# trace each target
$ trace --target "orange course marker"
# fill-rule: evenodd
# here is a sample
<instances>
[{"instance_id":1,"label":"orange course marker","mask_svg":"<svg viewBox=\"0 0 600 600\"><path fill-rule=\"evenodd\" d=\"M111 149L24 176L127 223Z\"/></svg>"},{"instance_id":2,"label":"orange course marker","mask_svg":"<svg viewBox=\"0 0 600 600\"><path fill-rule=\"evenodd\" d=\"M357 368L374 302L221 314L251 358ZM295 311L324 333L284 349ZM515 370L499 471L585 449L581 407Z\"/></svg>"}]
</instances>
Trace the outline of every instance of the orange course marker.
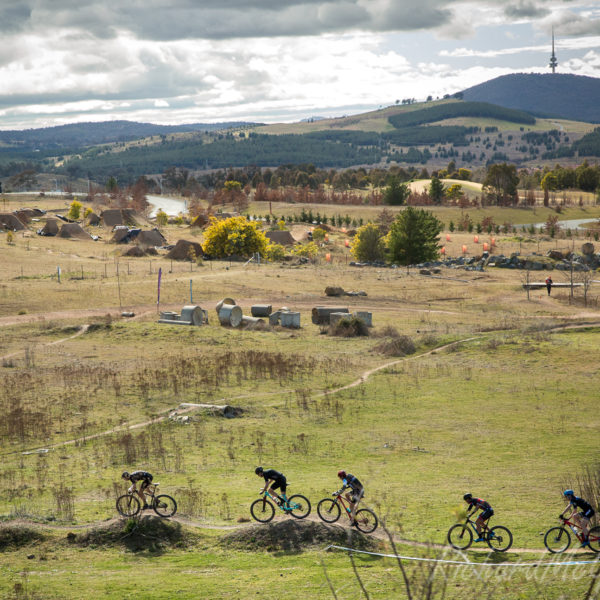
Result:
<instances>
[{"instance_id":1,"label":"orange course marker","mask_svg":"<svg viewBox=\"0 0 600 600\"><path fill-rule=\"evenodd\" d=\"M325 256L326 263L327 262L331 262L331 254L329 253L328 252Z\"/></svg>"},{"instance_id":2,"label":"orange course marker","mask_svg":"<svg viewBox=\"0 0 600 600\"><path fill-rule=\"evenodd\" d=\"M446 234L446 240L447 242L451 241L451 237L450 234Z\"/></svg>"},{"instance_id":3,"label":"orange course marker","mask_svg":"<svg viewBox=\"0 0 600 600\"><path fill-rule=\"evenodd\" d=\"M462 245L462 253L465 254L466 254L467 250L467 246L466 245Z\"/></svg>"},{"instance_id":4,"label":"orange course marker","mask_svg":"<svg viewBox=\"0 0 600 600\"><path fill-rule=\"evenodd\" d=\"M474 243L479 243L479 238L476 234L474 237Z\"/></svg>"}]
</instances>

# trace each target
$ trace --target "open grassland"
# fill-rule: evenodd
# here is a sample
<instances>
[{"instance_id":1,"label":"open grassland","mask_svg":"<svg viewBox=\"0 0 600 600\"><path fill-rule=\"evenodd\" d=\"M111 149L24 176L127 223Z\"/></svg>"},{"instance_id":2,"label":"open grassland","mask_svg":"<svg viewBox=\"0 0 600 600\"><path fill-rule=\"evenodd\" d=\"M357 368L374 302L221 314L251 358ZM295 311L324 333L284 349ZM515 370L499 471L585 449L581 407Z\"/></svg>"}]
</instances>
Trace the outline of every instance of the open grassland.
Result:
<instances>
[{"instance_id":1,"label":"open grassland","mask_svg":"<svg viewBox=\"0 0 600 600\"><path fill-rule=\"evenodd\" d=\"M0 596L20 598L148 597L157 598L249 598L268 590L283 598L333 598L323 566L338 597L364 598L347 555L322 550L340 538L281 547L274 540L292 533L274 528L272 541L260 537L267 527L245 522L261 482L252 471L257 464L280 469L289 477L290 493L304 493L315 504L338 487L337 469L353 471L366 485L365 504L375 510L397 537L399 551L407 555L440 556L447 531L461 513L461 495L468 490L489 500L497 511L493 520L513 530L515 550L500 558L470 551L472 561L530 562L540 560L543 536L564 506L559 492L565 486L577 486L576 475L595 460L600 419L597 408L599 311L595 283L584 307L578 288L571 302L567 291L532 292L529 299L522 288L525 272L495 269L478 272L444 269L437 279L410 270L349 267L343 232L332 232L325 250L333 256L331 263L268 265L214 262L200 266L171 262L162 257L120 260L110 244L18 236L12 246L0 237L0 411L0 516ZM574 580L565 567L534 580L528 571L514 570L505 581L497 570L486 583L471 573L438 571L436 582L447 582L447 598L480 597L484 590L498 598L584 598L594 566L579 568L580 580ZM177 498L181 520L153 530L115 519L114 499L126 490L119 473L138 468L152 471L164 492ZM233 297L248 315L252 304L284 305L301 313L302 329L235 330L219 326L213 307L225 296ZM368 337L336 338L310 322L311 307L325 304L372 311L374 325ZM395 560L363 556L354 563L370 598L407 598ZM191 279L194 302L209 310L210 324L202 327L157 325L156 287L158 267L162 268L161 307L176 310L189 303ZM584 240L516 239L499 234L495 252L540 252ZM242 410L236 418L227 419L183 403L229 404ZM366 297L326 298L323 291L328 284L368 292ZM462 243L481 253L471 234L452 234L447 247L458 254ZM190 237L190 229L172 226L167 231L169 240ZM428 573L413 563L406 565L410 577L422 582ZM391 551L384 537L375 536L372 550ZM133 310L134 318L120 318L121 310ZM57 264L63 269L61 284L56 279ZM243 542L228 537L236 531ZM569 557L591 559L589 553Z\"/></svg>"}]
</instances>

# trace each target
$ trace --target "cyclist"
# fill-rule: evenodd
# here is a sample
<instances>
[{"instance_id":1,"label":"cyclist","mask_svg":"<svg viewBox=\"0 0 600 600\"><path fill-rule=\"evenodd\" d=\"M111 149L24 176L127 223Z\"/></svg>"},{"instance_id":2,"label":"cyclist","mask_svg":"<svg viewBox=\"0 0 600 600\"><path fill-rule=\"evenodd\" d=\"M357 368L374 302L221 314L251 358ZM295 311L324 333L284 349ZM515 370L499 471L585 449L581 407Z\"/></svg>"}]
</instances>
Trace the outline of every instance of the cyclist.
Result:
<instances>
[{"instance_id":1,"label":"cyclist","mask_svg":"<svg viewBox=\"0 0 600 600\"><path fill-rule=\"evenodd\" d=\"M474 542L480 542L484 541L483 532L487 521L493 516L494 512L490 504L486 501L482 499L473 497L471 493L467 493L462 497L468 504L467 517L481 509L481 511L475 523L476 528L479 536Z\"/></svg>"},{"instance_id":2,"label":"cyclist","mask_svg":"<svg viewBox=\"0 0 600 600\"><path fill-rule=\"evenodd\" d=\"M355 526L356 522L355 518L358 505L364 495L364 488L361 482L356 477L349 473L347 473L343 470L338 471L338 476L342 481L343 485L340 491L341 494L345 489L349 488L352 490L345 495L345 496L349 503L351 509L350 513L351 519L351 525Z\"/></svg>"},{"instance_id":3,"label":"cyclist","mask_svg":"<svg viewBox=\"0 0 600 600\"><path fill-rule=\"evenodd\" d=\"M258 466L255 470L256 475L264 478L265 484L261 491L261 493L268 489L269 493L273 496L278 504L288 508L288 500L286 494L287 484L286 477L281 473L273 469L264 470L262 466ZM278 495L275 490L280 489L282 495Z\"/></svg>"},{"instance_id":4,"label":"cyclist","mask_svg":"<svg viewBox=\"0 0 600 600\"><path fill-rule=\"evenodd\" d=\"M595 512L591 505L582 498L575 496L574 491L570 489L563 491L563 494L570 502L560 515L559 518L563 519L565 513L570 509L572 509L571 515L567 519L573 519L577 525L581 527L583 539L582 547L589 546L588 536L590 521L590 519L594 516ZM582 511L578 513L577 512L578 507Z\"/></svg>"},{"instance_id":5,"label":"cyclist","mask_svg":"<svg viewBox=\"0 0 600 600\"><path fill-rule=\"evenodd\" d=\"M145 471L138 470L131 473L124 471L121 478L132 483L131 490L136 492L142 501L143 509L149 508L144 495L144 490L151 484L153 477L151 474ZM139 491L136 487L136 484L139 480L141 482Z\"/></svg>"}]
</instances>

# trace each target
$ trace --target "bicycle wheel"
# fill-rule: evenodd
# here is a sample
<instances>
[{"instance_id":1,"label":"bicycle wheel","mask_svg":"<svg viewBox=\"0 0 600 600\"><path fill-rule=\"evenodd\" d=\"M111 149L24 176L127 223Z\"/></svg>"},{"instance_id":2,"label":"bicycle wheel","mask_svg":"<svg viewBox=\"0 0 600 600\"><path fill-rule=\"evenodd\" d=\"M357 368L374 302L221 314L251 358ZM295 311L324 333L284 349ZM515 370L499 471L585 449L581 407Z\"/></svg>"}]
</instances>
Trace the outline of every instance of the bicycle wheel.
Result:
<instances>
[{"instance_id":1,"label":"bicycle wheel","mask_svg":"<svg viewBox=\"0 0 600 600\"><path fill-rule=\"evenodd\" d=\"M254 519L260 522L266 523L272 520L275 514L275 509L273 505L268 500L264 499L256 499L251 505L250 510L252 515Z\"/></svg>"},{"instance_id":2,"label":"bicycle wheel","mask_svg":"<svg viewBox=\"0 0 600 600\"><path fill-rule=\"evenodd\" d=\"M596 526L591 528L588 535L589 546L592 551L596 552L600 552L600 526Z\"/></svg>"},{"instance_id":3,"label":"bicycle wheel","mask_svg":"<svg viewBox=\"0 0 600 600\"><path fill-rule=\"evenodd\" d=\"M377 528L378 524L378 520L375 514L371 510L364 508L366 509L359 509L356 513L355 517L357 529L364 533L371 533Z\"/></svg>"},{"instance_id":4,"label":"bicycle wheel","mask_svg":"<svg viewBox=\"0 0 600 600\"><path fill-rule=\"evenodd\" d=\"M339 504L334 500L330 498L325 498L320 501L317 506L317 512L320 518L324 521L328 523L334 523L340 518L341 512Z\"/></svg>"},{"instance_id":5,"label":"bicycle wheel","mask_svg":"<svg viewBox=\"0 0 600 600\"><path fill-rule=\"evenodd\" d=\"M153 510L161 517L171 517L176 513L177 509L177 503L171 496L167 495L160 495L155 497L152 506Z\"/></svg>"},{"instance_id":6,"label":"bicycle wheel","mask_svg":"<svg viewBox=\"0 0 600 600\"><path fill-rule=\"evenodd\" d=\"M503 526L495 526L490 529L486 537L486 541L488 545L493 551L504 552L508 550L512 545L513 539L512 534L509 529Z\"/></svg>"},{"instance_id":7,"label":"bicycle wheel","mask_svg":"<svg viewBox=\"0 0 600 600\"><path fill-rule=\"evenodd\" d=\"M459 550L465 550L471 546L473 539L473 534L471 528L465 524L458 523L450 528L447 535L447 540L452 547Z\"/></svg>"},{"instance_id":8,"label":"bicycle wheel","mask_svg":"<svg viewBox=\"0 0 600 600\"><path fill-rule=\"evenodd\" d=\"M289 509L285 509L285 512L292 515L293 517L298 519L302 519L308 516L311 510L311 506L310 502L307 498L302 495L297 494L292 496L288 499L288 503Z\"/></svg>"},{"instance_id":9,"label":"bicycle wheel","mask_svg":"<svg viewBox=\"0 0 600 600\"><path fill-rule=\"evenodd\" d=\"M140 512L141 504L138 498L130 494L126 494L119 497L116 502L116 508L119 513L120 514L125 517L132 517L136 515Z\"/></svg>"},{"instance_id":10,"label":"bicycle wheel","mask_svg":"<svg viewBox=\"0 0 600 600\"><path fill-rule=\"evenodd\" d=\"M546 532L544 539L544 544L549 552L554 553L561 553L565 551L569 548L571 540L569 532L563 527L558 526L550 529Z\"/></svg>"}]
</instances>

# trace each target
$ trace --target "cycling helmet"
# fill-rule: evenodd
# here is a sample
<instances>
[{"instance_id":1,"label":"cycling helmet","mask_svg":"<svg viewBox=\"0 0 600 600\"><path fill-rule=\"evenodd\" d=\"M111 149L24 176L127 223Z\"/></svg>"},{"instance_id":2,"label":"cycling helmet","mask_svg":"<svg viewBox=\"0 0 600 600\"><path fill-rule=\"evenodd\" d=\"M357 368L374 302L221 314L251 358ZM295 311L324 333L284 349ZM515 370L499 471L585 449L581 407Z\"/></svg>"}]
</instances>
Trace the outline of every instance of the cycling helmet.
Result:
<instances>
[{"instance_id":1,"label":"cycling helmet","mask_svg":"<svg viewBox=\"0 0 600 600\"><path fill-rule=\"evenodd\" d=\"M263 468L262 466L258 466L257 468L256 466L255 473L257 475L261 475L263 472Z\"/></svg>"},{"instance_id":2,"label":"cycling helmet","mask_svg":"<svg viewBox=\"0 0 600 600\"><path fill-rule=\"evenodd\" d=\"M344 470L340 470L337 475L338 475L339 478L343 478L342 479L346 477L346 472Z\"/></svg>"},{"instance_id":3,"label":"cycling helmet","mask_svg":"<svg viewBox=\"0 0 600 600\"><path fill-rule=\"evenodd\" d=\"M563 495L567 497L573 496L575 495L573 490L569 489L563 492Z\"/></svg>"},{"instance_id":4,"label":"cycling helmet","mask_svg":"<svg viewBox=\"0 0 600 600\"><path fill-rule=\"evenodd\" d=\"M470 493L466 493L465 495L464 493L463 499L466 501L468 501L472 499L472 494Z\"/></svg>"},{"instance_id":5,"label":"cycling helmet","mask_svg":"<svg viewBox=\"0 0 600 600\"><path fill-rule=\"evenodd\" d=\"M124 479L128 479L130 475L127 471L124 471L122 474L122 478Z\"/></svg>"}]
</instances>

